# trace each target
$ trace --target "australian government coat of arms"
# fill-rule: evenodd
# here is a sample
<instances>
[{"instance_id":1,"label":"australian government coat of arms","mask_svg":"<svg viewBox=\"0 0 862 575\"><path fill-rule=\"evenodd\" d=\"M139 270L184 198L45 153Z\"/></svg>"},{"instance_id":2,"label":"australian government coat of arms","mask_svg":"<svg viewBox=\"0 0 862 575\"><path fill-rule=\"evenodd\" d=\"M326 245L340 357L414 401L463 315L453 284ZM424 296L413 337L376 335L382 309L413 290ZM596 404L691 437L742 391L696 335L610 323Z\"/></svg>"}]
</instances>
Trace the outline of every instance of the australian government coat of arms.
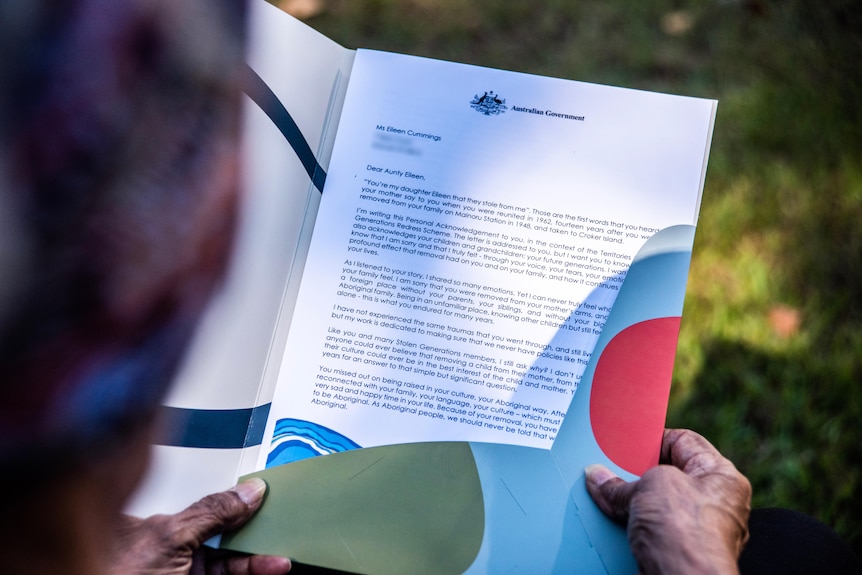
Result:
<instances>
[{"instance_id":1,"label":"australian government coat of arms","mask_svg":"<svg viewBox=\"0 0 862 575\"><path fill-rule=\"evenodd\" d=\"M507 106L505 104L506 100L501 98L492 91L486 91L483 96L475 95L470 104L473 109L488 116L502 114L507 110Z\"/></svg>"}]
</instances>

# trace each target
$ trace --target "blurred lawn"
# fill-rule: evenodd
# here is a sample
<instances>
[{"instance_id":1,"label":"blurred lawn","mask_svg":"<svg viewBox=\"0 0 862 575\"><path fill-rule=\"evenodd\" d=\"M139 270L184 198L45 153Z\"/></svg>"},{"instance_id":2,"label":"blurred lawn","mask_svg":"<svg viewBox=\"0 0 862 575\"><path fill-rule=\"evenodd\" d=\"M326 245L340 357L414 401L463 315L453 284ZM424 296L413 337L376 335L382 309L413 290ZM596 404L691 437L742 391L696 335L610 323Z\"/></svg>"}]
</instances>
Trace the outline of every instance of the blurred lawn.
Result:
<instances>
[{"instance_id":1,"label":"blurred lawn","mask_svg":"<svg viewBox=\"0 0 862 575\"><path fill-rule=\"evenodd\" d=\"M384 0L296 0L280 3L319 12L306 21L344 46L382 49L587 81L720 99L720 103L694 255L668 419L669 425L694 428L708 437L753 481L756 506L784 506L810 513L837 529L862 554L862 217L862 2L855 0L784 1L753 0L671 1L605 0L575 1Z\"/></svg>"}]
</instances>

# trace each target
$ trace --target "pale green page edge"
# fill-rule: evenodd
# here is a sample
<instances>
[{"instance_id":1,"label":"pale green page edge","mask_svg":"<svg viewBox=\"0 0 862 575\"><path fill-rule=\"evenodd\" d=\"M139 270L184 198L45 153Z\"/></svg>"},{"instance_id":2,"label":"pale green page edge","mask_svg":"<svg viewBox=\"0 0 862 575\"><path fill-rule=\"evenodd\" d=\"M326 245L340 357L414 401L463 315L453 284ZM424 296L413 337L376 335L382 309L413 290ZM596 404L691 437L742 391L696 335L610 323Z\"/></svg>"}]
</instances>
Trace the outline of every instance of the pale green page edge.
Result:
<instances>
[{"instance_id":1,"label":"pale green page edge","mask_svg":"<svg viewBox=\"0 0 862 575\"><path fill-rule=\"evenodd\" d=\"M482 491L477 469L469 444L460 442L432 442L366 448L307 459L254 473L242 478L259 477L268 483L267 499L258 513L238 532L227 534L222 541L222 548L260 554L283 555L300 562L357 573L429 575L464 572L474 561L482 542L485 518Z\"/></svg>"}]
</instances>

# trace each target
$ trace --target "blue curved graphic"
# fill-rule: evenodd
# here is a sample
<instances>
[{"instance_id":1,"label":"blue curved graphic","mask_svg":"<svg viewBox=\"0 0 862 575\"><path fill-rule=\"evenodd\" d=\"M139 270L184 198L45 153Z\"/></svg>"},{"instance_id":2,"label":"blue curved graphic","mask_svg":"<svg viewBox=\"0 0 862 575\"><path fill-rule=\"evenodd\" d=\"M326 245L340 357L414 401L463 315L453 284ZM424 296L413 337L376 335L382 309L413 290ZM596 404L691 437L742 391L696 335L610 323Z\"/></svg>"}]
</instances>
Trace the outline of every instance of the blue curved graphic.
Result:
<instances>
[{"instance_id":1,"label":"blue curved graphic","mask_svg":"<svg viewBox=\"0 0 862 575\"><path fill-rule=\"evenodd\" d=\"M266 466L268 468L316 456L346 451L362 447L343 435L324 426L304 420L286 418L278 420L275 427Z\"/></svg>"},{"instance_id":2,"label":"blue curved graphic","mask_svg":"<svg viewBox=\"0 0 862 575\"><path fill-rule=\"evenodd\" d=\"M246 65L243 81L243 88L246 93L272 121L292 147L316 188L322 193L326 177L326 173L318 161L299 128L283 104L265 82L250 66Z\"/></svg>"},{"instance_id":3,"label":"blue curved graphic","mask_svg":"<svg viewBox=\"0 0 862 575\"><path fill-rule=\"evenodd\" d=\"M166 422L164 432L153 442L158 445L211 449L237 449L261 444L270 403L252 408L224 409L217 410L184 408L161 406L161 419ZM316 188L322 193L327 173L317 160L307 141L290 114L276 95L256 72L246 63L243 80L243 90L271 120L293 149Z\"/></svg>"}]
</instances>

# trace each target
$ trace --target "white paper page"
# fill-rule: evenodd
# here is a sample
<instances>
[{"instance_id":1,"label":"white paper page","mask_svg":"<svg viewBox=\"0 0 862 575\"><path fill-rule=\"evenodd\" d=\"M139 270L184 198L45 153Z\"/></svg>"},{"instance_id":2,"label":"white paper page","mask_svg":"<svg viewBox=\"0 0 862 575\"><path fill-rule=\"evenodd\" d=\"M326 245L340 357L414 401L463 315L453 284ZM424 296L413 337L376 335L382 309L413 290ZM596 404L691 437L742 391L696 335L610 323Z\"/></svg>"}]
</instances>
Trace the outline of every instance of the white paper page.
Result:
<instances>
[{"instance_id":1,"label":"white paper page","mask_svg":"<svg viewBox=\"0 0 862 575\"><path fill-rule=\"evenodd\" d=\"M633 255L654 231L676 224L695 224L715 102L554 79L386 53L359 51L356 58L264 443L268 446L278 419L295 418L322 426L363 446L434 440L471 440L550 447Z\"/></svg>"}]
</instances>

